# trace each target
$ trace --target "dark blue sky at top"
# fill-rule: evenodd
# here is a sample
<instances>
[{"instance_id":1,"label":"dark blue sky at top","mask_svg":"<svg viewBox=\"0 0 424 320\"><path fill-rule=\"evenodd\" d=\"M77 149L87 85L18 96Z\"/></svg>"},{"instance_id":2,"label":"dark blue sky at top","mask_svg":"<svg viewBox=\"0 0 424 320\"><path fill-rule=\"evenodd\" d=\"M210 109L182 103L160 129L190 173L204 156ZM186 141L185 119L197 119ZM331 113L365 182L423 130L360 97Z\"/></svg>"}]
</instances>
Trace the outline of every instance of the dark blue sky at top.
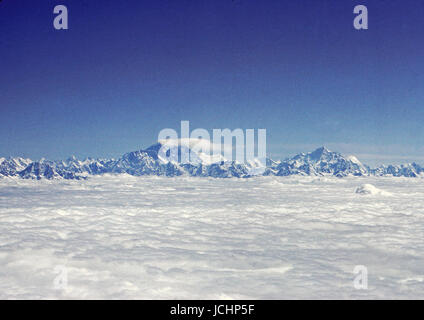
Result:
<instances>
[{"instance_id":1,"label":"dark blue sky at top","mask_svg":"<svg viewBox=\"0 0 424 320\"><path fill-rule=\"evenodd\" d=\"M0 4L0 155L59 159L69 155L103 157L116 157L125 152L147 147L156 141L159 131L164 128L179 129L181 120L189 120L191 129L202 127L210 131L214 128L266 128L268 135L268 152L275 157L284 157L300 151L307 151L324 144L337 151L357 154L362 161L372 163L410 161L424 162L424 71L424 2L417 0L366 1L362 0L300 0L284 1L220 0L160 1L125 0L119 1L71 0L3 0ZM369 30L356 31L353 27L353 7L359 4L367 4L369 12ZM67 5L69 12L69 30L56 31L53 27L53 7L59 4Z\"/></svg>"}]
</instances>

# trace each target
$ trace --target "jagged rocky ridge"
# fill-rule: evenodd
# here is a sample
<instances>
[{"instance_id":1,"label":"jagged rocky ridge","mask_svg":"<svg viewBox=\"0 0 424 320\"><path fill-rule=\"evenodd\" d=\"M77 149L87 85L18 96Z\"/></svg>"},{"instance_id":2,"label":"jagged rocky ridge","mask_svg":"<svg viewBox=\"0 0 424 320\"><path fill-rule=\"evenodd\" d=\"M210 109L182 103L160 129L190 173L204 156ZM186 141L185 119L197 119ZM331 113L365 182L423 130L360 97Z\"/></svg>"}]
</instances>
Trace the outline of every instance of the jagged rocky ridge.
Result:
<instances>
[{"instance_id":1,"label":"jagged rocky ridge","mask_svg":"<svg viewBox=\"0 0 424 320\"><path fill-rule=\"evenodd\" d=\"M183 163L163 161L158 154L161 144L158 143L146 149L127 153L117 160L111 159L87 159L82 161L72 157L62 161L52 161L43 159L39 161L33 161L21 158L0 158L0 177L19 177L25 179L84 179L93 175L101 175L106 173L117 174L124 173L135 176L151 175L164 176L179 176L184 175L193 176L223 178L236 177L249 177L255 174L255 165L238 163L234 161L223 161L213 162L203 161L204 155L195 156L190 162ZM380 176L413 177L424 176L424 168L415 163L410 164L382 166L373 169L363 164L354 156L346 157L337 152L333 152L324 147L321 147L312 152L300 154L282 161L275 161L267 158L267 165L263 175L287 176L294 175L333 176L341 177L350 176ZM178 146L179 155L186 147Z\"/></svg>"}]
</instances>

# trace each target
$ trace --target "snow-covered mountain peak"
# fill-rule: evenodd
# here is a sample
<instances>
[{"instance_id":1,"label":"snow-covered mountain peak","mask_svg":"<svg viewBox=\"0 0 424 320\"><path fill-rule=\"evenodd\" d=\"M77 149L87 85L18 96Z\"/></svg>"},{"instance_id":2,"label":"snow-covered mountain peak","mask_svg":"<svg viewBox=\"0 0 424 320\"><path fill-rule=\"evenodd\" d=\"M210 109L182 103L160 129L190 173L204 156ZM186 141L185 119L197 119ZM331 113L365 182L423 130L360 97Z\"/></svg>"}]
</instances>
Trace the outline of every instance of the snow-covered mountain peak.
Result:
<instances>
[{"instance_id":1,"label":"snow-covered mountain peak","mask_svg":"<svg viewBox=\"0 0 424 320\"><path fill-rule=\"evenodd\" d=\"M334 175L338 176L357 175L367 175L368 171L366 167L362 165L358 159L354 158L344 157L341 153L331 151L325 147L321 147L309 153L302 153L284 161L270 171L276 172L276 175L291 175L295 174L306 175Z\"/></svg>"},{"instance_id":2,"label":"snow-covered mountain peak","mask_svg":"<svg viewBox=\"0 0 424 320\"><path fill-rule=\"evenodd\" d=\"M321 156L332 153L333 152L329 150L329 149L324 146L318 148L309 154L314 155L321 157L319 156Z\"/></svg>"},{"instance_id":3,"label":"snow-covered mountain peak","mask_svg":"<svg viewBox=\"0 0 424 320\"><path fill-rule=\"evenodd\" d=\"M330 151L330 150L325 147L321 147L309 153L301 153L292 158L295 160L307 162L311 162L315 163L321 161L331 161L331 160L339 158L341 156L339 153Z\"/></svg>"},{"instance_id":4,"label":"snow-covered mountain peak","mask_svg":"<svg viewBox=\"0 0 424 320\"><path fill-rule=\"evenodd\" d=\"M308 153L310 159L318 161L319 160L327 160L331 158L333 158L340 155L339 153L330 151L329 149L323 146L317 149L312 152Z\"/></svg>"},{"instance_id":5,"label":"snow-covered mountain peak","mask_svg":"<svg viewBox=\"0 0 424 320\"><path fill-rule=\"evenodd\" d=\"M33 160L18 157L14 158L12 157L8 157L10 158L1 158L0 161L0 175L7 176L14 176L20 171L25 169L32 161Z\"/></svg>"},{"instance_id":6,"label":"snow-covered mountain peak","mask_svg":"<svg viewBox=\"0 0 424 320\"><path fill-rule=\"evenodd\" d=\"M71 155L73 156L68 157L66 160L68 163L73 162L79 162L75 155Z\"/></svg>"}]
</instances>

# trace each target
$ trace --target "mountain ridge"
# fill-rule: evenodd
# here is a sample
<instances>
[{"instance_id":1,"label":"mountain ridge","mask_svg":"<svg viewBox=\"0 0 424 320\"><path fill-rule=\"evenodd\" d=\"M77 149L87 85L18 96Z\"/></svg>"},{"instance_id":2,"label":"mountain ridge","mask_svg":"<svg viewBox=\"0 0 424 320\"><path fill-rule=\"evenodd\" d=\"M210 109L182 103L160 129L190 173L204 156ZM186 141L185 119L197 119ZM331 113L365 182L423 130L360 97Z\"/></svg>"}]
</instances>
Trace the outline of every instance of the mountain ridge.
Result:
<instances>
[{"instance_id":1,"label":"mountain ridge","mask_svg":"<svg viewBox=\"0 0 424 320\"><path fill-rule=\"evenodd\" d=\"M188 151L192 155L189 161L182 163L175 159L167 162L158 154L162 144L159 142L147 148L123 154L119 159L98 159L88 158L79 161L74 155L64 160L53 161L44 159L37 161L21 158L0 158L0 177L18 177L24 179L62 179L79 180L86 179L91 176L109 173L114 174L127 174L135 176L151 175L162 176L181 176L185 175L203 177L226 178L234 177L243 178L259 175L289 176L293 175L312 176L334 176L338 177L355 176L365 176L424 177L424 168L415 163L396 165L384 165L374 168L364 165L353 155L345 156L340 153L331 151L324 146L307 153L300 153L290 158L276 161L269 158L266 159L266 167L259 167L257 162L241 163L220 157L218 161L211 162L212 157L204 153L195 152L188 146L179 145L173 146L175 154L181 156L181 152Z\"/></svg>"}]
</instances>

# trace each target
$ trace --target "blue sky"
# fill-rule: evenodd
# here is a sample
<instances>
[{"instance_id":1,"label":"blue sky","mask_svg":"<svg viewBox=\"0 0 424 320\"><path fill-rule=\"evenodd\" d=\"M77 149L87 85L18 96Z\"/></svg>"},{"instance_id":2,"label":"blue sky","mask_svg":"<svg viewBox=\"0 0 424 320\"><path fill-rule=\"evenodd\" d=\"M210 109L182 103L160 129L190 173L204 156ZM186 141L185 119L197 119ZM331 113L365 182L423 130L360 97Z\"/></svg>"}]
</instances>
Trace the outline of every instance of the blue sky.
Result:
<instances>
[{"instance_id":1,"label":"blue sky","mask_svg":"<svg viewBox=\"0 0 424 320\"><path fill-rule=\"evenodd\" d=\"M275 159L324 145L339 152L356 154L360 160L369 164L415 161L424 163L424 132L422 126L424 118L424 2L417 0L368 1L348 0L246 1L242 0L154 1L128 0L124 1L52 0L35 1L3 0L0 5L0 155L58 159L74 154L79 157L116 157L125 152L147 147L155 141L160 130L164 128L179 129L181 120L189 120L192 128L266 128L268 133L268 151ZM69 12L69 30L56 31L53 27L53 7L59 4L67 5ZM356 31L353 27L353 8L359 4L367 5L369 12L369 30Z\"/></svg>"}]
</instances>

